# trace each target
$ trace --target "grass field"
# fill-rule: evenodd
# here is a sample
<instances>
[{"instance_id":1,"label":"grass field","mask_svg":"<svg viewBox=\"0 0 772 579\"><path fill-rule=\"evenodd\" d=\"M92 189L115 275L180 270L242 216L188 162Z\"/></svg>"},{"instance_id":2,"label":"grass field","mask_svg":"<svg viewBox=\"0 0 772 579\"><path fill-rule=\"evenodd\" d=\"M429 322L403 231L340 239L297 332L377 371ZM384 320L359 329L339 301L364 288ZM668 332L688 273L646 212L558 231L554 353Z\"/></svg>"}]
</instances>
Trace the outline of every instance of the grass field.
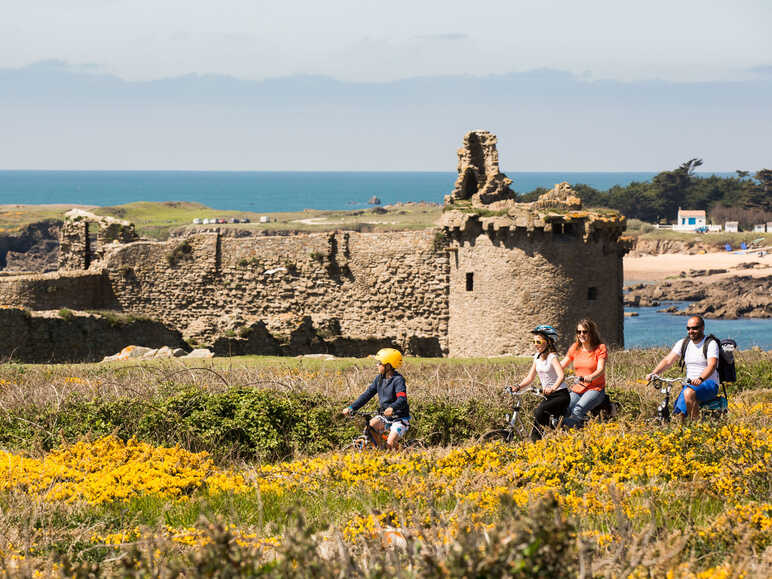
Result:
<instances>
[{"instance_id":1,"label":"grass field","mask_svg":"<svg viewBox=\"0 0 772 579\"><path fill-rule=\"evenodd\" d=\"M226 229L232 228L256 231L303 231L308 232L341 229L364 231L378 231L423 229L431 226L440 216L441 208L434 204L414 203L356 210L336 211L307 210L300 212L270 213L260 213L213 209L197 203L185 202L137 202L113 207L92 207L87 209L99 215L108 215L133 222L140 236L161 240L167 239L171 230L193 226L193 218L250 218L250 224L219 224L214 226ZM46 219L62 220L64 215L72 206L62 206L7 205L0 208L0 234L17 232L23 226ZM261 215L270 218L267 223L259 223Z\"/></svg>"},{"instance_id":2,"label":"grass field","mask_svg":"<svg viewBox=\"0 0 772 579\"><path fill-rule=\"evenodd\" d=\"M772 462L772 360L768 353L747 351L738 355L738 383L729 387L731 408L727 420L665 426L652 422L659 395L639 382L663 351L613 352L608 369L608 389L622 406L622 415L613 422L591 424L581 432L554 432L538 443L481 444L480 435L500 423L507 408L501 389L526 373L528 359L456 360L408 359L405 365L414 434L431 444L427 451L351 454L339 452L361 427L338 414L374 376L372 361L248 357L194 362L56 366L4 364L0 374L0 574L58 576L246 576L565 577L588 576L679 577L764 577L772 565L772 516L770 466Z\"/></svg>"},{"instance_id":3,"label":"grass field","mask_svg":"<svg viewBox=\"0 0 772 579\"><path fill-rule=\"evenodd\" d=\"M250 219L249 224L221 224L216 227L224 228L244 229L252 231L326 231L336 229L348 229L372 231L422 229L430 226L439 218L441 211L439 206L424 204L411 204L356 210L336 211L307 210L300 212L272 213L259 213L215 210L196 203L176 202L160 203L137 202L117 207L107 207L96 210L97 214L110 215L134 222L139 235L164 240L171 230L183 227L192 227L193 218L217 218L246 217ZM270 220L266 223L259 223L262 215Z\"/></svg>"},{"instance_id":4,"label":"grass field","mask_svg":"<svg viewBox=\"0 0 772 579\"><path fill-rule=\"evenodd\" d=\"M182 228L193 228L192 222L194 218L217 218L248 217L251 222L247 224L219 224L212 227L243 229L254 231L327 231L341 229L369 231L411 230L432 227L441 215L442 208L437 205L418 203L342 211L307 210L300 212L272 213L261 213L221 210L213 209L197 203L183 202L138 202L112 207L96 207L89 209L100 215L107 215L131 221L141 236L161 240L168 238L170 231ZM695 234L653 229L651 225L635 220L629 220L627 234L645 239L699 242L721 247L727 242L736 247L743 241L747 243L763 237L766 246L772 245L772 233L756 233L752 232ZM62 219L69 206L8 205L0 207L0 234L17 232L21 226L46 219ZM267 223L259 223L261 215L270 218Z\"/></svg>"}]
</instances>

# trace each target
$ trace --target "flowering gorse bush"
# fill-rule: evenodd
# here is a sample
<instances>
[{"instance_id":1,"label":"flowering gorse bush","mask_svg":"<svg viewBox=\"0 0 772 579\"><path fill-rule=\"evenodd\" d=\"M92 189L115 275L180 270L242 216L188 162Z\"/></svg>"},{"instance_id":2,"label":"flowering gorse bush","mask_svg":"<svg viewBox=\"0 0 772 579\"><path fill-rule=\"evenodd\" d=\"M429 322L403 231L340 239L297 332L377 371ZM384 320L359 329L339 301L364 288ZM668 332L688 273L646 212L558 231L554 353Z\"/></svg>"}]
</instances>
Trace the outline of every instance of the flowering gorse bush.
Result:
<instances>
[{"instance_id":1,"label":"flowering gorse bush","mask_svg":"<svg viewBox=\"0 0 772 579\"><path fill-rule=\"evenodd\" d=\"M52 452L42 459L31 458L0 451L0 490L21 489L30 494L41 494L48 500L76 501L81 500L93 505L114 501L124 501L134 497L152 495L174 499L181 499L206 486L210 492L234 491L243 492L247 488L241 475L223 472L215 468L207 453L191 453L178 448L158 448L132 439L126 442L110 436L92 442L83 441Z\"/></svg>"}]
</instances>

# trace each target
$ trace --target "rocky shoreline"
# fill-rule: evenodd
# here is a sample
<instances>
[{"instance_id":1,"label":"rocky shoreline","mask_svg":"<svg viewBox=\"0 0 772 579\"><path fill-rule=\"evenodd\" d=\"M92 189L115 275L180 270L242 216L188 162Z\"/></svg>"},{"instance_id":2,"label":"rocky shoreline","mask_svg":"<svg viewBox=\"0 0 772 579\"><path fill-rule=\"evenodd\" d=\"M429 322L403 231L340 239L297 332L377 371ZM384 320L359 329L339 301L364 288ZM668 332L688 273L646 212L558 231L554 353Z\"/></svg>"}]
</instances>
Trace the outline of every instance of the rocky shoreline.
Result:
<instances>
[{"instance_id":1,"label":"rocky shoreline","mask_svg":"<svg viewBox=\"0 0 772 579\"><path fill-rule=\"evenodd\" d=\"M624 303L625 307L655 307L666 301L683 301L690 302L689 306L682 310L673 305L658 311L684 315L700 315L707 318L722 319L755 318L772 319L772 275L753 277L749 275L736 275L714 278L713 275L726 273L726 270L692 270L689 274L685 274L683 279L663 281L652 285L641 284L625 287Z\"/></svg>"}]
</instances>

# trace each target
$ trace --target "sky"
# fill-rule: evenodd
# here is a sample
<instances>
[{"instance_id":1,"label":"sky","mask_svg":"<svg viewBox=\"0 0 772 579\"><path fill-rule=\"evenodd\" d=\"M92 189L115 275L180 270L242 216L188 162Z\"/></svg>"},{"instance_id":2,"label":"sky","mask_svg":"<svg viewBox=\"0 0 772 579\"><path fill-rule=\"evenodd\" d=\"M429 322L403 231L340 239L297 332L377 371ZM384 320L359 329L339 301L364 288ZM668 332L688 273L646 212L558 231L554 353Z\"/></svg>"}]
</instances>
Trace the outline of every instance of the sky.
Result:
<instances>
[{"instance_id":1,"label":"sky","mask_svg":"<svg viewBox=\"0 0 772 579\"><path fill-rule=\"evenodd\" d=\"M759 0L708 3L689 0L478 1L434 0L223 1L179 0L0 0L0 125L6 126L6 138L0 141L0 169L454 170L456 150L467 130L484 127L498 134L503 167L513 170L662 170L695 156L705 158L705 169L719 171L768 166L765 137L771 128L772 2Z\"/></svg>"}]
</instances>

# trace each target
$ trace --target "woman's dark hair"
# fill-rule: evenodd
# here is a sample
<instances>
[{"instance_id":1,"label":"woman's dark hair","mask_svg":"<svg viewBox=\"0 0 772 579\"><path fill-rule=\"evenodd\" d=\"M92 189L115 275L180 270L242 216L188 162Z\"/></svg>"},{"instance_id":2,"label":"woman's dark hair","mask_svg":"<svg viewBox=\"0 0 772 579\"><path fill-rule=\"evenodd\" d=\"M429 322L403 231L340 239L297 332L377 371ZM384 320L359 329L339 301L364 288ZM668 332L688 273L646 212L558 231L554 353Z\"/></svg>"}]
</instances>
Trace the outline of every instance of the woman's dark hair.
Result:
<instances>
[{"instance_id":1,"label":"woman's dark hair","mask_svg":"<svg viewBox=\"0 0 772 579\"><path fill-rule=\"evenodd\" d=\"M539 332L534 333L545 339L547 345L545 349L539 356L545 359L548 357L549 353L553 353L557 354L556 345L552 338L548 337L545 333Z\"/></svg>"},{"instance_id":2,"label":"woman's dark hair","mask_svg":"<svg viewBox=\"0 0 772 579\"><path fill-rule=\"evenodd\" d=\"M602 342L597 324L591 318L582 318L577 324L577 328L580 326L584 327L588 332L588 344L591 350L595 350ZM580 348L581 344L577 338L575 344L576 348Z\"/></svg>"}]
</instances>

